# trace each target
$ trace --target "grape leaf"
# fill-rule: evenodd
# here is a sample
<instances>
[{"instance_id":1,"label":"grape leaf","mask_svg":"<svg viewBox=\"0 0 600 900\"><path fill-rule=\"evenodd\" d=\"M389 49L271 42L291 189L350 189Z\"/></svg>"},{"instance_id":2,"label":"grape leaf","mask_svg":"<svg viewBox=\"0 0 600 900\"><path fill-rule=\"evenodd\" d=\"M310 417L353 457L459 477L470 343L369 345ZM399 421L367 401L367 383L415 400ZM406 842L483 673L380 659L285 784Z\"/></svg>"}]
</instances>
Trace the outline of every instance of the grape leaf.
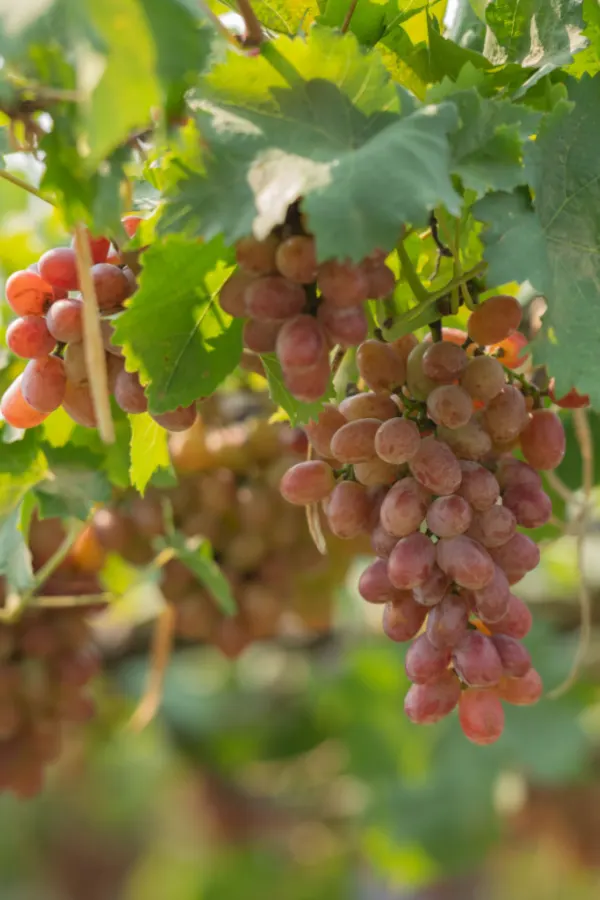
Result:
<instances>
[{"instance_id":1,"label":"grape leaf","mask_svg":"<svg viewBox=\"0 0 600 900\"><path fill-rule=\"evenodd\" d=\"M583 12L586 25L584 35L589 43L588 47L576 54L572 64L568 67L567 71L576 77L580 77L584 73L595 74L600 71L600 4L595 0L583 0Z\"/></svg>"},{"instance_id":2,"label":"grape leaf","mask_svg":"<svg viewBox=\"0 0 600 900\"><path fill-rule=\"evenodd\" d=\"M292 426L304 424L317 418L322 408L323 403L335 396L333 381L331 380L324 395L316 401L308 403L298 400L291 395L285 385L280 364L275 354L266 354L261 357L269 387L270 396L274 403L286 413Z\"/></svg>"},{"instance_id":3,"label":"grape leaf","mask_svg":"<svg viewBox=\"0 0 600 900\"><path fill-rule=\"evenodd\" d=\"M31 588L34 582L31 553L28 547L26 538L21 522L23 500L10 513L0 519L0 574L5 577L8 587L20 593Z\"/></svg>"},{"instance_id":4,"label":"grape leaf","mask_svg":"<svg viewBox=\"0 0 600 900\"><path fill-rule=\"evenodd\" d=\"M151 412L160 413L191 404L200 397L211 394L238 363L242 347L242 321L229 318L216 303L216 291L229 272L219 261L228 258L228 253L219 239L203 245L179 236L171 236L154 244L144 253L140 287L115 325L115 341L123 346L128 370L140 371L143 383L147 385L147 394Z\"/></svg>"},{"instance_id":5,"label":"grape leaf","mask_svg":"<svg viewBox=\"0 0 600 900\"><path fill-rule=\"evenodd\" d=\"M130 416L131 428L131 442L130 449L131 455L130 476L131 484L143 495L147 485L157 469L170 467L170 460L168 450L168 433L151 418L147 413L139 415Z\"/></svg>"},{"instance_id":6,"label":"grape leaf","mask_svg":"<svg viewBox=\"0 0 600 900\"><path fill-rule=\"evenodd\" d=\"M349 29L358 39L362 45L373 46L387 35L418 14L440 4L441 0L422 0L416 3L411 0L385 0L381 2L374 0L358 0L349 22ZM317 19L318 23L325 26L336 27L342 26L348 13L349 7L347 0L327 0L322 13Z\"/></svg>"},{"instance_id":7,"label":"grape leaf","mask_svg":"<svg viewBox=\"0 0 600 900\"><path fill-rule=\"evenodd\" d=\"M39 445L39 435L36 429L26 432L22 439L3 445L0 455L0 516L6 516L18 505L28 491L48 475L48 468L47 461Z\"/></svg>"},{"instance_id":8,"label":"grape leaf","mask_svg":"<svg viewBox=\"0 0 600 900\"><path fill-rule=\"evenodd\" d=\"M485 15L489 31L485 54L496 64L515 62L530 66L556 67L571 62L573 52L586 44L580 35L584 25L582 13L583 0L559 0L553 3L546 0L490 0L486 8Z\"/></svg>"},{"instance_id":9,"label":"grape leaf","mask_svg":"<svg viewBox=\"0 0 600 900\"><path fill-rule=\"evenodd\" d=\"M302 196L311 231L315 232L320 260L333 257L361 259L377 247L392 249L404 222L425 222L429 210L440 203L458 214L458 199L448 174L449 154L447 134L456 125L456 111L449 103L415 110L405 115L384 110L367 113L362 110L373 107L372 82L381 83L381 73L363 73L364 59L353 36L347 35L335 46L337 56L344 47L347 76L343 89L324 79L295 80L290 88L271 87L270 95L243 95L244 88L229 88L229 81L223 84L221 106L212 106L201 121L201 130L210 151L205 177L193 174L179 185L161 225L165 228L189 231L209 238L222 232L229 243L253 231L259 238L283 221L289 204ZM350 102L349 84L356 81L356 68L362 75L361 109ZM397 92L386 109L400 105ZM250 82L250 73L238 75Z\"/></svg>"},{"instance_id":10,"label":"grape leaf","mask_svg":"<svg viewBox=\"0 0 600 900\"><path fill-rule=\"evenodd\" d=\"M101 457L84 448L71 444L63 447L46 446L45 451L51 470L49 477L37 484L35 488L40 518L52 517L86 519L94 505L98 503L107 503L111 498L111 486L106 476L100 469Z\"/></svg>"},{"instance_id":11,"label":"grape leaf","mask_svg":"<svg viewBox=\"0 0 600 900\"><path fill-rule=\"evenodd\" d=\"M218 564L214 561L210 544L207 540L202 540L198 546L193 547L185 536L177 532L172 532L162 544L175 550L176 556L196 577L210 593L221 611L228 615L234 615L237 609L237 604L228 581Z\"/></svg>"}]
</instances>

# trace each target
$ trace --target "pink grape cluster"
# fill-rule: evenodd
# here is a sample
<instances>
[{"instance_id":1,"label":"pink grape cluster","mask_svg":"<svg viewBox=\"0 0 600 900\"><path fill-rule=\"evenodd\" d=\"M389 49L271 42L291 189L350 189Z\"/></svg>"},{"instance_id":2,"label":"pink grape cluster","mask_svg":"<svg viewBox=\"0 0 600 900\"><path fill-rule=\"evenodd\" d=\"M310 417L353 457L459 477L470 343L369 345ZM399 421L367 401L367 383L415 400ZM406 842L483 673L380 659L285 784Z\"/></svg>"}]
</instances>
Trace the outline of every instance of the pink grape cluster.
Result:
<instances>
[{"instance_id":1,"label":"pink grape cluster","mask_svg":"<svg viewBox=\"0 0 600 900\"><path fill-rule=\"evenodd\" d=\"M254 354L277 353L286 387L295 398L307 402L315 401L325 393L330 377L329 351L336 345L343 348L357 345L366 338L368 327L364 306L365 300L385 298L394 290L395 274L384 264L385 254L376 252L359 264L331 260L318 264L314 237L304 233L285 235L282 230L261 241L249 236L238 242L236 249L238 268L220 290L220 304L229 315L247 319L244 328L244 346Z\"/></svg>"},{"instance_id":2,"label":"pink grape cluster","mask_svg":"<svg viewBox=\"0 0 600 900\"><path fill-rule=\"evenodd\" d=\"M0 412L4 420L15 427L23 429L37 426L61 406L75 422L86 427L96 427L96 417L90 387L84 342L83 309L75 251L72 247L58 247L44 253L36 264L10 275L6 285L6 299L18 318L11 322L6 333L6 345L16 355L28 360L27 365L5 392L0 402ZM130 267L123 265L106 237L89 238L92 261L91 275L100 311L109 389L120 408L131 415L146 412L149 405L137 373L126 372L122 351L112 340L114 315L122 311L125 302L137 289L136 277ZM163 427L172 431L185 430L196 420L196 408L195 404L152 417Z\"/></svg>"},{"instance_id":3,"label":"pink grape cluster","mask_svg":"<svg viewBox=\"0 0 600 900\"><path fill-rule=\"evenodd\" d=\"M514 379L498 360L467 342L465 347L448 340L418 342L412 334L391 343L368 339L357 349L357 365L365 390L346 397L338 406L327 405L305 429L317 458L292 466L281 480L282 495L293 504L322 503L330 530L341 539L369 533L376 558L361 575L358 591L367 602L384 604L383 629L393 641L413 641L406 655L406 672L413 683L406 696L405 711L413 722L427 724L440 720L458 706L460 723L467 738L484 745L499 739L505 720L501 701L528 705L541 697L542 683L521 640L532 625L530 611L510 589L540 562L539 548L519 527L535 528L549 521L552 507L537 470L553 470L564 457L565 439L562 423L552 410L543 408L535 390ZM477 311L479 318L486 318L484 303ZM525 462L511 455L519 447Z\"/></svg>"}]
</instances>

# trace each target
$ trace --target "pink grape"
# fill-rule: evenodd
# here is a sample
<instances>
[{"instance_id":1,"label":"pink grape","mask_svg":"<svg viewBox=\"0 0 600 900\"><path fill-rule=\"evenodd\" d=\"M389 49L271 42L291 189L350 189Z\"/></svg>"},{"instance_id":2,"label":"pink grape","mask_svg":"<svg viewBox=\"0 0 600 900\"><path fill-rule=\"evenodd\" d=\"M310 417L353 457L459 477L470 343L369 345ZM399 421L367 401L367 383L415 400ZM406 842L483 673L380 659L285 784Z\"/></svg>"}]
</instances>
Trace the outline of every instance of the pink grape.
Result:
<instances>
[{"instance_id":1,"label":"pink grape","mask_svg":"<svg viewBox=\"0 0 600 900\"><path fill-rule=\"evenodd\" d=\"M333 437L340 428L348 422L339 409L331 404L325 404L319 413L317 420L312 420L305 425L304 429L311 444L316 452L320 455L326 457L332 457L331 442Z\"/></svg>"},{"instance_id":2,"label":"pink grape","mask_svg":"<svg viewBox=\"0 0 600 900\"><path fill-rule=\"evenodd\" d=\"M504 389L506 380L503 367L497 360L489 356L483 355L473 357L462 373L460 382L462 386L474 400L487 404Z\"/></svg>"},{"instance_id":3,"label":"pink grape","mask_svg":"<svg viewBox=\"0 0 600 900\"><path fill-rule=\"evenodd\" d=\"M275 351L276 345L276 340L281 326L279 322L252 319L248 319L244 324L243 333L243 343L246 348L256 353L267 353Z\"/></svg>"},{"instance_id":4,"label":"pink grape","mask_svg":"<svg viewBox=\"0 0 600 900\"><path fill-rule=\"evenodd\" d=\"M387 603L384 608L382 624L384 632L388 638L396 642L403 642L411 640L419 631L424 621L426 614L426 610L415 602L411 592L407 591L397 592L397 598Z\"/></svg>"},{"instance_id":5,"label":"pink grape","mask_svg":"<svg viewBox=\"0 0 600 900\"><path fill-rule=\"evenodd\" d=\"M441 341L430 345L426 350L422 359L422 367L425 375L439 384L451 384L457 381L469 362L468 356L463 348L447 341Z\"/></svg>"},{"instance_id":6,"label":"pink grape","mask_svg":"<svg viewBox=\"0 0 600 900\"><path fill-rule=\"evenodd\" d=\"M49 331L44 317L28 315L14 320L8 327L6 333L6 344L13 353L23 358L30 359L41 358L50 354L54 348L56 341Z\"/></svg>"},{"instance_id":7,"label":"pink grape","mask_svg":"<svg viewBox=\"0 0 600 900\"><path fill-rule=\"evenodd\" d=\"M366 418L375 418L384 421L398 416L400 409L389 394L368 391L349 396L343 399L339 405L339 410L348 421Z\"/></svg>"},{"instance_id":8,"label":"pink grape","mask_svg":"<svg viewBox=\"0 0 600 900\"><path fill-rule=\"evenodd\" d=\"M219 302L222 309L229 315L235 318L243 318L247 315L245 297L246 288L254 282L255 278L250 274L240 270L236 270L224 283L220 289L219 298Z\"/></svg>"},{"instance_id":9,"label":"pink grape","mask_svg":"<svg viewBox=\"0 0 600 900\"><path fill-rule=\"evenodd\" d=\"M138 373L129 373L123 367L116 378L114 389L114 394L115 400L120 408L127 413L132 414L139 414L147 411L148 407L148 403L144 389L139 379Z\"/></svg>"},{"instance_id":10,"label":"pink grape","mask_svg":"<svg viewBox=\"0 0 600 900\"><path fill-rule=\"evenodd\" d=\"M306 370L316 365L323 359L327 352L326 340L323 332L315 318L309 315L298 315L288 319L281 327L276 337L276 352L283 369L288 370Z\"/></svg>"},{"instance_id":11,"label":"pink grape","mask_svg":"<svg viewBox=\"0 0 600 900\"><path fill-rule=\"evenodd\" d=\"M426 633L433 646L439 649L451 649L459 643L467 629L469 617L469 604L463 596L452 593L447 593L441 602L437 604L430 609L427 620Z\"/></svg>"},{"instance_id":12,"label":"pink grape","mask_svg":"<svg viewBox=\"0 0 600 900\"><path fill-rule=\"evenodd\" d=\"M270 275L253 280L246 288L244 292L246 314L260 320L286 320L302 312L305 305L306 299L304 290L301 286L278 275Z\"/></svg>"},{"instance_id":13,"label":"pink grape","mask_svg":"<svg viewBox=\"0 0 600 900\"><path fill-rule=\"evenodd\" d=\"M406 360L406 382L410 393L416 400L425 401L429 393L437 386L437 382L427 376L423 370L423 357L428 349L428 345L424 343L420 343L413 347L410 351Z\"/></svg>"},{"instance_id":14,"label":"pink grape","mask_svg":"<svg viewBox=\"0 0 600 900\"><path fill-rule=\"evenodd\" d=\"M122 359L124 357L121 346L113 343L114 329L114 324L117 319L102 319L100 323L104 348L106 352Z\"/></svg>"},{"instance_id":15,"label":"pink grape","mask_svg":"<svg viewBox=\"0 0 600 900\"><path fill-rule=\"evenodd\" d=\"M524 485L518 485L505 491L502 504L514 514L518 525L528 528L535 528L543 526L550 520L552 513L552 503L550 498L544 491Z\"/></svg>"},{"instance_id":16,"label":"pink grape","mask_svg":"<svg viewBox=\"0 0 600 900\"><path fill-rule=\"evenodd\" d=\"M27 403L39 412L50 413L59 407L63 401L65 395L66 383L65 367L63 361L57 357L49 356L44 358L30 361L25 368L21 384L21 392Z\"/></svg>"},{"instance_id":17,"label":"pink grape","mask_svg":"<svg viewBox=\"0 0 600 900\"><path fill-rule=\"evenodd\" d=\"M65 299L56 301L49 309L46 318L48 330L55 339L63 343L79 342L83 340L83 304L81 300L73 299Z\"/></svg>"},{"instance_id":18,"label":"pink grape","mask_svg":"<svg viewBox=\"0 0 600 900\"><path fill-rule=\"evenodd\" d=\"M357 306L368 299L368 280L366 275L360 267L348 262L342 262L335 260L330 260L318 266L317 277L317 285L326 300L331 306L344 307Z\"/></svg>"},{"instance_id":19,"label":"pink grape","mask_svg":"<svg viewBox=\"0 0 600 900\"><path fill-rule=\"evenodd\" d=\"M372 513L372 503L367 490L363 485L349 481L342 481L336 485L326 500L326 515L329 526L333 534L342 539L352 539L368 531Z\"/></svg>"},{"instance_id":20,"label":"pink grape","mask_svg":"<svg viewBox=\"0 0 600 900\"><path fill-rule=\"evenodd\" d=\"M378 456L383 460L390 463L399 465L408 462L416 453L419 448L421 439L417 425L413 421L396 416L385 421L380 426L375 437L375 449Z\"/></svg>"},{"instance_id":21,"label":"pink grape","mask_svg":"<svg viewBox=\"0 0 600 900\"><path fill-rule=\"evenodd\" d=\"M506 457L499 460L496 473L496 477L502 490L523 485L532 488L542 489L542 480L539 474L527 463L525 463L513 457Z\"/></svg>"},{"instance_id":22,"label":"pink grape","mask_svg":"<svg viewBox=\"0 0 600 900\"><path fill-rule=\"evenodd\" d=\"M120 307L129 296L131 291L129 282L127 277L120 268L109 263L99 263L92 266L91 273L95 289L98 306L100 310L108 310Z\"/></svg>"},{"instance_id":23,"label":"pink grape","mask_svg":"<svg viewBox=\"0 0 600 900\"><path fill-rule=\"evenodd\" d=\"M500 656L492 639L476 630L468 630L453 650L452 659L455 670L462 682L472 687L482 688L495 686L499 683L503 673L503 667Z\"/></svg>"},{"instance_id":24,"label":"pink grape","mask_svg":"<svg viewBox=\"0 0 600 900\"><path fill-rule=\"evenodd\" d=\"M92 262L97 263L105 262L111 247L111 243L109 239L103 236L96 237L87 232L87 236ZM71 244L71 249L75 251L75 240L73 240Z\"/></svg>"},{"instance_id":25,"label":"pink grape","mask_svg":"<svg viewBox=\"0 0 600 900\"><path fill-rule=\"evenodd\" d=\"M471 508L463 497L454 494L436 498L429 507L426 519L428 528L440 538L450 538L467 531L473 515Z\"/></svg>"},{"instance_id":26,"label":"pink grape","mask_svg":"<svg viewBox=\"0 0 600 900\"><path fill-rule=\"evenodd\" d=\"M477 511L483 511L494 505L500 494L500 488L495 476L483 466L473 461L461 460L460 465L462 480L457 492L466 499L472 508Z\"/></svg>"},{"instance_id":27,"label":"pink grape","mask_svg":"<svg viewBox=\"0 0 600 900\"><path fill-rule=\"evenodd\" d=\"M276 271L276 254L278 247L278 239L272 235L267 236L264 240L260 240L251 235L239 239L236 245L236 260L238 264L244 271L254 275L267 274Z\"/></svg>"},{"instance_id":28,"label":"pink grape","mask_svg":"<svg viewBox=\"0 0 600 900\"><path fill-rule=\"evenodd\" d=\"M371 487L375 487L393 484L399 476L399 467L386 462L376 457L369 460L354 464L353 468L355 477L360 483Z\"/></svg>"},{"instance_id":29,"label":"pink grape","mask_svg":"<svg viewBox=\"0 0 600 900\"><path fill-rule=\"evenodd\" d=\"M313 402L322 397L326 390L330 379L330 370L328 357L326 355L322 360L312 367L301 370L283 370L283 379L287 388L294 397L304 402Z\"/></svg>"},{"instance_id":30,"label":"pink grape","mask_svg":"<svg viewBox=\"0 0 600 900\"><path fill-rule=\"evenodd\" d=\"M494 574L494 566L493 561L486 549L469 537L463 534L452 538L442 538L436 545L438 566L459 585L470 590L477 590L483 588L492 581Z\"/></svg>"},{"instance_id":31,"label":"pink grape","mask_svg":"<svg viewBox=\"0 0 600 900\"><path fill-rule=\"evenodd\" d=\"M522 393L515 387L511 385L506 385L501 392L490 401L483 415L486 429L494 442L501 444L509 443L518 437L527 424L528 418L525 400Z\"/></svg>"},{"instance_id":32,"label":"pink grape","mask_svg":"<svg viewBox=\"0 0 600 900\"><path fill-rule=\"evenodd\" d=\"M365 260L361 266L367 277L368 287L368 297L371 299L383 299L387 297L394 291L396 278L392 270L387 266L381 263L375 263Z\"/></svg>"},{"instance_id":33,"label":"pink grape","mask_svg":"<svg viewBox=\"0 0 600 900\"><path fill-rule=\"evenodd\" d=\"M426 581L413 589L415 600L422 605L428 607L434 606L441 602L446 594L451 582L450 578L436 565L432 573Z\"/></svg>"},{"instance_id":34,"label":"pink grape","mask_svg":"<svg viewBox=\"0 0 600 900\"><path fill-rule=\"evenodd\" d=\"M459 722L466 737L475 744L486 746L493 743L499 739L504 729L504 710L496 692L492 690L468 689L461 693L459 704Z\"/></svg>"},{"instance_id":35,"label":"pink grape","mask_svg":"<svg viewBox=\"0 0 600 900\"><path fill-rule=\"evenodd\" d=\"M66 377L74 384L80 384L88 381L88 373L84 345L82 342L68 344L64 353L64 365Z\"/></svg>"},{"instance_id":36,"label":"pink grape","mask_svg":"<svg viewBox=\"0 0 600 900\"><path fill-rule=\"evenodd\" d=\"M519 598L511 594L509 600L507 613L499 621L492 624L490 628L494 635L499 634L508 636L521 641L529 632L531 628L533 619L531 612L525 603Z\"/></svg>"},{"instance_id":37,"label":"pink grape","mask_svg":"<svg viewBox=\"0 0 600 900\"><path fill-rule=\"evenodd\" d=\"M423 684L436 679L443 675L448 668L450 662L451 654L449 649L440 649L433 647L426 634L420 634L414 640L408 649L405 659L405 669L408 677L413 683Z\"/></svg>"},{"instance_id":38,"label":"pink grape","mask_svg":"<svg viewBox=\"0 0 600 900\"><path fill-rule=\"evenodd\" d=\"M516 532L516 519L513 513L503 505L494 505L488 509L475 514L467 534L488 549L500 547L509 541Z\"/></svg>"},{"instance_id":39,"label":"pink grape","mask_svg":"<svg viewBox=\"0 0 600 900\"><path fill-rule=\"evenodd\" d=\"M375 437L381 423L378 419L360 419L347 423L337 430L331 441L331 452L334 457L344 463L351 464L365 462L375 457Z\"/></svg>"},{"instance_id":40,"label":"pink grape","mask_svg":"<svg viewBox=\"0 0 600 900\"><path fill-rule=\"evenodd\" d=\"M497 548L490 548L490 553L494 561L506 574L509 584L513 585L522 579L524 575L536 568L540 561L540 552L538 547L532 539L517 531L509 541Z\"/></svg>"},{"instance_id":41,"label":"pink grape","mask_svg":"<svg viewBox=\"0 0 600 900\"><path fill-rule=\"evenodd\" d=\"M557 467L564 457L566 446L565 434L561 420L552 410L540 409L533 412L526 427L522 432L520 438L521 449L526 460L534 469L543 470L551 470Z\"/></svg>"},{"instance_id":42,"label":"pink grape","mask_svg":"<svg viewBox=\"0 0 600 900\"><path fill-rule=\"evenodd\" d=\"M504 678L501 682L498 690L501 698L505 701L513 705L524 706L535 704L540 698L543 692L543 684L540 675L534 668L530 668L528 672L523 676L519 678Z\"/></svg>"},{"instance_id":43,"label":"pink grape","mask_svg":"<svg viewBox=\"0 0 600 900\"><path fill-rule=\"evenodd\" d=\"M458 704L461 694L460 685L455 675L448 671L437 679L424 684L413 684L406 695L404 705L405 712L408 718L416 724L434 724L449 714Z\"/></svg>"},{"instance_id":44,"label":"pink grape","mask_svg":"<svg viewBox=\"0 0 600 900\"><path fill-rule=\"evenodd\" d=\"M398 354L393 345L374 339L362 342L356 352L356 362L359 374L366 385L373 391L391 390L403 384L406 377L406 368L403 358Z\"/></svg>"},{"instance_id":45,"label":"pink grape","mask_svg":"<svg viewBox=\"0 0 600 900\"><path fill-rule=\"evenodd\" d=\"M312 236L298 235L293 235L281 242L276 251L276 262L277 268L282 275L294 282L305 284L315 282L317 277L317 264L315 240Z\"/></svg>"},{"instance_id":46,"label":"pink grape","mask_svg":"<svg viewBox=\"0 0 600 900\"><path fill-rule=\"evenodd\" d=\"M399 592L390 582L387 571L387 563L385 559L377 559L364 569L359 579L358 586L358 590L362 598L370 603L385 603L390 602L406 592Z\"/></svg>"},{"instance_id":47,"label":"pink grape","mask_svg":"<svg viewBox=\"0 0 600 900\"><path fill-rule=\"evenodd\" d=\"M505 574L498 566L494 566L492 579L483 587L473 592L478 614L485 623L492 623L500 621L507 613L510 600L510 588Z\"/></svg>"},{"instance_id":48,"label":"pink grape","mask_svg":"<svg viewBox=\"0 0 600 900\"><path fill-rule=\"evenodd\" d=\"M492 638L495 647L500 658L505 676L513 678L520 678L527 674L531 667L531 656L525 646L519 641L510 636L495 634Z\"/></svg>"},{"instance_id":49,"label":"pink grape","mask_svg":"<svg viewBox=\"0 0 600 900\"><path fill-rule=\"evenodd\" d=\"M473 461L483 459L491 451L492 441L488 433L484 430L476 419L472 418L467 424L459 428L451 429L439 425L437 429L437 438L449 446L459 459Z\"/></svg>"},{"instance_id":50,"label":"pink grape","mask_svg":"<svg viewBox=\"0 0 600 900\"><path fill-rule=\"evenodd\" d=\"M0 412L2 419L14 428L25 429L37 426L47 418L48 413L42 413L34 409L24 398L21 389L23 374L20 374L5 391L0 402Z\"/></svg>"},{"instance_id":51,"label":"pink grape","mask_svg":"<svg viewBox=\"0 0 600 900\"><path fill-rule=\"evenodd\" d=\"M363 306L352 306L341 308L335 307L324 301L319 307L317 313L317 320L325 331L332 345L337 344L343 348L357 346L367 338L368 332L368 322Z\"/></svg>"},{"instance_id":52,"label":"pink grape","mask_svg":"<svg viewBox=\"0 0 600 900\"><path fill-rule=\"evenodd\" d=\"M435 547L429 538L419 531L399 540L389 557L388 564L388 573L390 580L394 586L400 589L409 589L424 584L431 575L434 569L436 554Z\"/></svg>"},{"instance_id":53,"label":"pink grape","mask_svg":"<svg viewBox=\"0 0 600 900\"><path fill-rule=\"evenodd\" d=\"M335 479L333 471L327 463L319 460L313 460L296 464L286 471L280 482L280 491L285 500L296 505L306 505L321 501L331 493L335 485Z\"/></svg>"},{"instance_id":54,"label":"pink grape","mask_svg":"<svg viewBox=\"0 0 600 900\"><path fill-rule=\"evenodd\" d=\"M419 448L416 453L409 462L409 467L412 475L428 490L435 494L444 495L455 493L461 482L461 472L458 460L448 446L432 437L427 437L421 441Z\"/></svg>"},{"instance_id":55,"label":"pink grape","mask_svg":"<svg viewBox=\"0 0 600 900\"><path fill-rule=\"evenodd\" d=\"M381 523L386 532L399 538L404 537L418 530L425 516L429 500L429 496L414 478L407 477L395 483L390 489L382 503L380 513Z\"/></svg>"},{"instance_id":56,"label":"pink grape","mask_svg":"<svg viewBox=\"0 0 600 900\"><path fill-rule=\"evenodd\" d=\"M52 249L43 254L39 261L39 273L42 279L48 283L54 288L70 291L79 290L79 281L75 253L72 248L61 247Z\"/></svg>"},{"instance_id":57,"label":"pink grape","mask_svg":"<svg viewBox=\"0 0 600 900\"><path fill-rule=\"evenodd\" d=\"M7 280L5 289L7 301L15 313L20 316L35 315L40 317L54 300L52 286L42 278L39 273L28 270L20 270L13 273Z\"/></svg>"},{"instance_id":58,"label":"pink grape","mask_svg":"<svg viewBox=\"0 0 600 900\"><path fill-rule=\"evenodd\" d=\"M441 385L433 389L427 397L427 410L430 418L438 425L451 429L463 427L470 421L473 411L473 406L471 398L464 389L457 385Z\"/></svg>"},{"instance_id":59,"label":"pink grape","mask_svg":"<svg viewBox=\"0 0 600 900\"><path fill-rule=\"evenodd\" d=\"M67 380L63 402L63 407L66 412L76 423L86 427L93 428L97 428L97 421L89 385L85 383L81 384L73 384Z\"/></svg>"},{"instance_id":60,"label":"pink grape","mask_svg":"<svg viewBox=\"0 0 600 900\"><path fill-rule=\"evenodd\" d=\"M373 529L371 533L371 546L376 556L386 559L388 559L398 540L396 537L387 533L381 524L377 524Z\"/></svg>"},{"instance_id":61,"label":"pink grape","mask_svg":"<svg viewBox=\"0 0 600 900\"><path fill-rule=\"evenodd\" d=\"M195 403L185 407L180 406L173 410L159 414L155 414L151 413L151 418L158 424L166 430L172 432L180 432L188 430L195 422L198 416Z\"/></svg>"}]
</instances>

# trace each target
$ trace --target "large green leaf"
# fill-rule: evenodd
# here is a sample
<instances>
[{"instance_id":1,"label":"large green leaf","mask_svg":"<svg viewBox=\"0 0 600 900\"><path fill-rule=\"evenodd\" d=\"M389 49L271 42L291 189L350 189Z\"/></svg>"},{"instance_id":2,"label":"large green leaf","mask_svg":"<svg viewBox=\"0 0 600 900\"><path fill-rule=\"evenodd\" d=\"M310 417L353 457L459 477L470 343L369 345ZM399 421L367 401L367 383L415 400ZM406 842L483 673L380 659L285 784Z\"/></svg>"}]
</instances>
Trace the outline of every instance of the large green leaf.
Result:
<instances>
[{"instance_id":1,"label":"large green leaf","mask_svg":"<svg viewBox=\"0 0 600 900\"><path fill-rule=\"evenodd\" d=\"M37 485L35 490L41 518L52 517L86 519L95 504L108 502L111 497L111 486L106 476L100 469L102 458L85 448L70 444L63 447L46 446L45 451L51 470L49 476Z\"/></svg>"},{"instance_id":2,"label":"large green leaf","mask_svg":"<svg viewBox=\"0 0 600 900\"><path fill-rule=\"evenodd\" d=\"M25 591L32 587L34 581L31 556L22 525L22 502L9 514L0 519L0 575L3 575L9 588L19 592Z\"/></svg>"},{"instance_id":3,"label":"large green leaf","mask_svg":"<svg viewBox=\"0 0 600 900\"><path fill-rule=\"evenodd\" d=\"M30 489L48 476L48 467L46 458L40 448L38 428L26 433L22 440L18 440L0 445L0 518L12 512Z\"/></svg>"},{"instance_id":4,"label":"large green leaf","mask_svg":"<svg viewBox=\"0 0 600 900\"><path fill-rule=\"evenodd\" d=\"M490 0L485 10L486 20L490 33L486 45L486 54L497 64L507 62L517 62L528 65L553 67L563 65L571 61L573 51L583 46L585 42L580 33L584 25L582 13L583 0Z\"/></svg>"},{"instance_id":5,"label":"large green leaf","mask_svg":"<svg viewBox=\"0 0 600 900\"><path fill-rule=\"evenodd\" d=\"M227 252L219 238L206 245L177 236L171 236L155 244L144 253L140 287L123 314L116 321L115 340L123 345L128 369L140 371L142 380L146 385L151 412L159 413L189 405L200 397L211 394L238 363L242 350L241 320L233 320L222 311L216 301L216 292L229 271L219 261L227 257Z\"/></svg>"},{"instance_id":6,"label":"large green leaf","mask_svg":"<svg viewBox=\"0 0 600 900\"><path fill-rule=\"evenodd\" d=\"M168 449L168 433L151 418L148 414L144 414L131 416L131 455L130 476L131 484L143 495L147 485L157 469L170 467L170 461Z\"/></svg>"}]
</instances>

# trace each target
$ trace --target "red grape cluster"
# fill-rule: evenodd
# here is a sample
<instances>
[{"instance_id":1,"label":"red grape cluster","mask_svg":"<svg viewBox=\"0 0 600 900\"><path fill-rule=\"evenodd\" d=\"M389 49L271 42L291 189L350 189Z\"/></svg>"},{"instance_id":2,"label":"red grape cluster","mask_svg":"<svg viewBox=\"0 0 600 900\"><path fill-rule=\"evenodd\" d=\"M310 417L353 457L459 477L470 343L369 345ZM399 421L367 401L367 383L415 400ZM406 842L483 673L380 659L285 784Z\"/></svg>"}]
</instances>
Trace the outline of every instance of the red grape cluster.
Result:
<instances>
[{"instance_id":1,"label":"red grape cluster","mask_svg":"<svg viewBox=\"0 0 600 900\"><path fill-rule=\"evenodd\" d=\"M89 381L84 343L83 308L74 247L60 247L48 251L28 269L12 273L6 284L6 299L18 317L7 327L6 338L8 348L19 357L29 360L24 370L6 390L0 402L0 412L5 421L17 428L25 429L38 425L61 406L74 421L86 427L96 427L96 419ZM125 370L122 351L111 340L113 329L111 318L122 310L125 302L137 289L136 277L129 266L122 264L107 238L89 236L92 264L91 273L100 312L109 388L119 406L127 413L136 414L148 411L148 403L138 375ZM176 431L190 427L197 415L194 404L152 417L165 429ZM127 217L123 224L131 235L140 220L136 217Z\"/></svg>"},{"instance_id":2,"label":"red grape cluster","mask_svg":"<svg viewBox=\"0 0 600 900\"><path fill-rule=\"evenodd\" d=\"M63 725L87 721L93 714L95 705L85 689L98 670L98 659L90 645L90 631L86 619L90 612L89 608L73 609L30 610L14 625L0 624L0 792L8 790L23 798L35 795L42 789L45 767L56 759L60 753Z\"/></svg>"},{"instance_id":3,"label":"red grape cluster","mask_svg":"<svg viewBox=\"0 0 600 900\"><path fill-rule=\"evenodd\" d=\"M289 468L280 485L284 497L294 504L322 503L331 532L344 539L368 532L377 558L362 574L358 589L366 601L384 604L383 629L393 641L414 641L406 654L406 671L413 684L404 701L407 715L416 723L434 723L457 707L465 736L479 744L491 743L501 735L504 719L502 700L522 705L537 701L543 686L520 639L528 633L532 619L526 606L510 589L540 562L538 546L517 527L535 528L548 522L552 507L537 470L553 470L564 458L565 438L562 423L553 410L542 408L539 393L482 348L510 338L520 324L521 308L513 297L497 296L482 303L469 318L468 336L450 332L451 340L418 342L412 334L391 343L367 339L357 350L357 367L367 391L350 395L337 406L329 405L305 428L317 458ZM511 455L519 447L525 462Z\"/></svg>"},{"instance_id":4,"label":"red grape cluster","mask_svg":"<svg viewBox=\"0 0 600 900\"><path fill-rule=\"evenodd\" d=\"M394 290L394 273L384 264L385 254L376 252L359 264L331 260L318 264L314 237L303 232L301 222L297 227L300 233L286 234L285 227L260 241L250 236L238 242L236 252L239 267L223 286L220 293L220 305L230 315L247 319L244 328L244 342L246 349L256 354L275 352L280 362L286 387L295 398L308 402L315 401L325 393L330 377L329 352L336 345L343 348L357 345L366 338L368 325L363 305L367 299L379 299L388 296Z\"/></svg>"}]
</instances>

